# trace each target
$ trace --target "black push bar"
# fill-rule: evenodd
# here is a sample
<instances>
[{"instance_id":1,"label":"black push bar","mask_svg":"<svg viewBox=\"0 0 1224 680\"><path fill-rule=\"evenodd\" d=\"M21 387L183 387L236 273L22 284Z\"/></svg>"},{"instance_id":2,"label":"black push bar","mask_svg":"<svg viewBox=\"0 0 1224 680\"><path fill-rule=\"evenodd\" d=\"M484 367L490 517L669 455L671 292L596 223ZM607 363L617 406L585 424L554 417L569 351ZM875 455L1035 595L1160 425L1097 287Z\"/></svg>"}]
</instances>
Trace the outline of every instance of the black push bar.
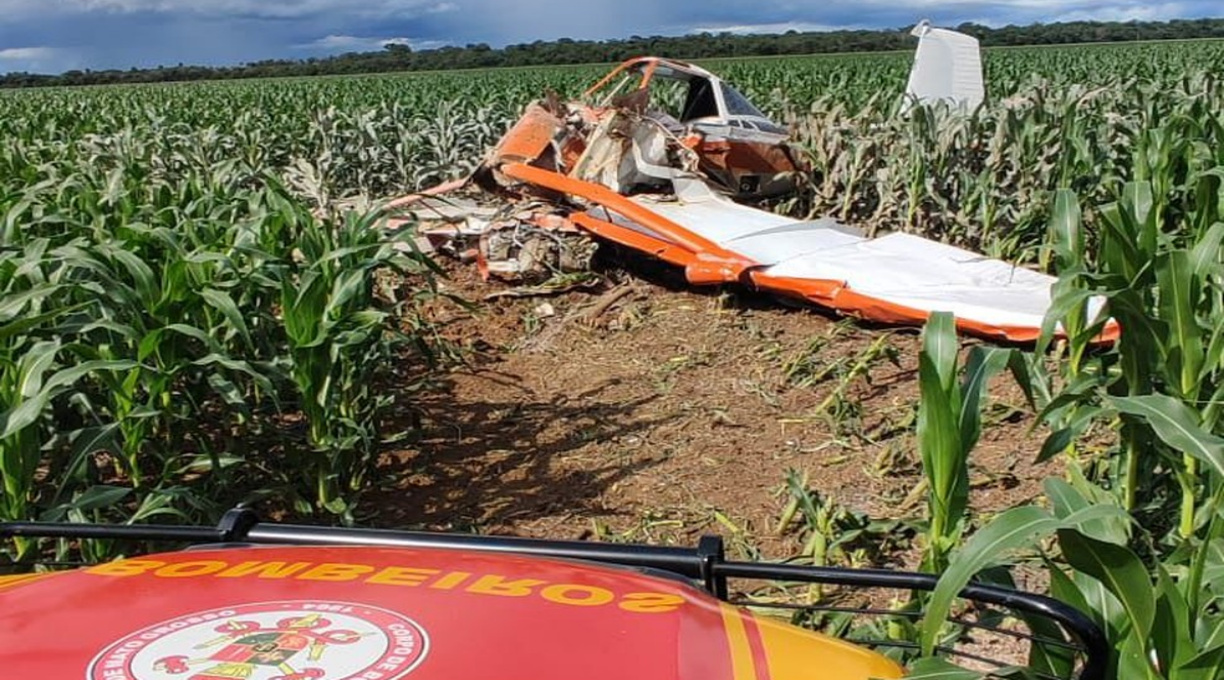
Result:
<instances>
[{"instance_id":1,"label":"black push bar","mask_svg":"<svg viewBox=\"0 0 1224 680\"><path fill-rule=\"evenodd\" d=\"M696 548L533 539L512 537L358 528L341 528L261 522L255 512L244 507L229 510L215 527L163 525L111 525L68 523L20 522L0 523L0 539L12 537L259 544L357 546L457 549L576 560L667 571L701 583L715 597L728 601L728 579L748 579L931 592L938 583L937 575L877 569L854 569L726 560L722 539L717 536L702 536ZM1004 635L1074 648L1085 656L1077 680L1106 680L1110 647L1100 628L1078 609L1049 597L991 585L969 584L958 595L965 600L1037 616L1057 623L1078 645L1069 645L1065 642L968 623L971 627L984 628Z\"/></svg>"}]
</instances>

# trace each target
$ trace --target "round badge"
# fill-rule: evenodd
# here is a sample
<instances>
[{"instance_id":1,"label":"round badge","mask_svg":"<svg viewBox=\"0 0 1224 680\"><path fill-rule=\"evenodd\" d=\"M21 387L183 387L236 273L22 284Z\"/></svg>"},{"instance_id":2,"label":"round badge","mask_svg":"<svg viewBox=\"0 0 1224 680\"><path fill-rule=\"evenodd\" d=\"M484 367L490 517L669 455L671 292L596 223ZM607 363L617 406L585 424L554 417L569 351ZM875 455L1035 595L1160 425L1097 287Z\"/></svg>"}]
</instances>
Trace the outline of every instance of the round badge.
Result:
<instances>
[{"instance_id":1,"label":"round badge","mask_svg":"<svg viewBox=\"0 0 1224 680\"><path fill-rule=\"evenodd\" d=\"M418 667L428 652L428 636L418 624L399 613L359 604L317 601L283 601L238 605L187 614L137 631L109 645L92 660L85 680L291 680L397 680Z\"/></svg>"}]
</instances>

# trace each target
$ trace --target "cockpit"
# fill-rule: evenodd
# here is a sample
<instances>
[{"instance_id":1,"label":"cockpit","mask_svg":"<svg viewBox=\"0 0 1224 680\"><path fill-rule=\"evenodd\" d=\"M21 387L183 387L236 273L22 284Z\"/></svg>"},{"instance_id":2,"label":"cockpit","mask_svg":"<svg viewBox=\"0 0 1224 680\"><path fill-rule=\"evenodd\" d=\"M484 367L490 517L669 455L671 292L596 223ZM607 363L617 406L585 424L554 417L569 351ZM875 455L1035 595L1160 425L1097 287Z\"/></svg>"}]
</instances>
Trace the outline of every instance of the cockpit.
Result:
<instances>
[{"instance_id":1,"label":"cockpit","mask_svg":"<svg viewBox=\"0 0 1224 680\"><path fill-rule=\"evenodd\" d=\"M700 67L682 62L650 57L628 61L584 93L584 99L596 106L613 106L635 108L672 129L679 130L689 127L706 133L717 132L732 136L751 134L782 138L787 134L786 129L772 121L733 86Z\"/></svg>"}]
</instances>

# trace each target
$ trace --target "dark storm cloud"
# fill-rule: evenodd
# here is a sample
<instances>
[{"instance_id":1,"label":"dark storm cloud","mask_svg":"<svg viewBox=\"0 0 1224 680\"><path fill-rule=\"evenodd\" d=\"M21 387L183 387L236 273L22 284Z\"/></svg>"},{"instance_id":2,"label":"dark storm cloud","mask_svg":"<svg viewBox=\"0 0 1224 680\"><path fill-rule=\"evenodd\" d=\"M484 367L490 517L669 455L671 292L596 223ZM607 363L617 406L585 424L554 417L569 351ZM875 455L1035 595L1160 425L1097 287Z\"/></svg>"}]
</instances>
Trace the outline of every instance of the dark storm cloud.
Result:
<instances>
[{"instance_id":1,"label":"dark storm cloud","mask_svg":"<svg viewBox=\"0 0 1224 680\"><path fill-rule=\"evenodd\" d=\"M298 58L377 48L388 42L408 43L419 48L482 42L494 45L569 37L593 39L706 31L765 32L851 27L898 28L926 17L946 26L968 21L997 25L1089 19L1107 20L1192 18L1222 14L1215 0L1187 0L1175 2L1124 0L826 0L821 2L784 0L677 0L670 2L628 0L279 0L0 0L0 72L17 70L60 71L71 68L121 68L183 63L228 64L271 58Z\"/></svg>"}]
</instances>

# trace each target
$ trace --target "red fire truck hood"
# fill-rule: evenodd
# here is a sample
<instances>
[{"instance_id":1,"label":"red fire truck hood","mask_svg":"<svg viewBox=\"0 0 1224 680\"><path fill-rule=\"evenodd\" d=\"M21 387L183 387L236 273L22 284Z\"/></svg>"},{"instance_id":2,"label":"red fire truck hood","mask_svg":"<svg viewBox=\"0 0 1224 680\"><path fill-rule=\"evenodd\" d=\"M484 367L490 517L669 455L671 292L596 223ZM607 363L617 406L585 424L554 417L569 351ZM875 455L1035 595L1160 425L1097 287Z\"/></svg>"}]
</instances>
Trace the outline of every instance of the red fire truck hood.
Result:
<instances>
[{"instance_id":1,"label":"red fire truck hood","mask_svg":"<svg viewBox=\"0 0 1224 680\"><path fill-rule=\"evenodd\" d=\"M350 547L243 547L166 553L46 576L0 580L0 665L4 677L76 680L363 680L493 678L620 680L753 680L813 677L835 680L899 677L899 669L883 658L851 645L757 617L718 601L683 582L624 569L576 562L454 550Z\"/></svg>"}]
</instances>

